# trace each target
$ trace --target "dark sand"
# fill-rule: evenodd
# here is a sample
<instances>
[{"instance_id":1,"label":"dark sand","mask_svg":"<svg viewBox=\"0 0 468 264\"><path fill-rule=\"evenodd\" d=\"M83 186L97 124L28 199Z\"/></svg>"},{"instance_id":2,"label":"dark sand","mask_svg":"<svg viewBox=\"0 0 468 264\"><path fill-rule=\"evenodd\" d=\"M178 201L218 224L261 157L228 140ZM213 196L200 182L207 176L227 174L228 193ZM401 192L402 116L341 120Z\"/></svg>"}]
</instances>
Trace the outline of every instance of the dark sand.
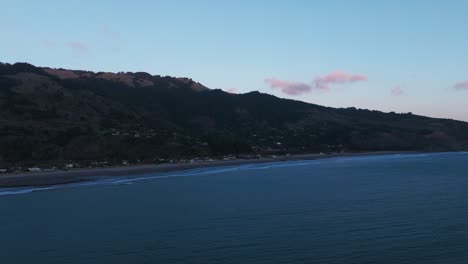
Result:
<instances>
[{"instance_id":1,"label":"dark sand","mask_svg":"<svg viewBox=\"0 0 468 264\"><path fill-rule=\"evenodd\" d=\"M351 153L329 154L311 154L282 156L274 158L245 159L227 160L201 161L193 163L178 163L156 164L111 167L99 168L93 168L75 169L67 171L59 170L53 171L14 173L4 174L0 175L0 187L20 187L47 186L73 183L97 180L108 178L137 176L142 174L166 172L208 167L231 166L246 164L277 162L299 160L311 160L338 157L379 155L405 153L409 152L397 152L390 151L386 152Z\"/></svg>"}]
</instances>

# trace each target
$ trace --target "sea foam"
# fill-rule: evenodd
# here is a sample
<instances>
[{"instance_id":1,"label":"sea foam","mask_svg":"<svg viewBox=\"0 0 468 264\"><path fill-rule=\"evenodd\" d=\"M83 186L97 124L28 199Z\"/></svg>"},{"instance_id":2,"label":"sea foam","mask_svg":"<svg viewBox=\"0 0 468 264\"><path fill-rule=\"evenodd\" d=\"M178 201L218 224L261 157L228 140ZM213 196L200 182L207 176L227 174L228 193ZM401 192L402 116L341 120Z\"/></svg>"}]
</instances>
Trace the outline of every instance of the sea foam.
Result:
<instances>
[{"instance_id":1,"label":"sea foam","mask_svg":"<svg viewBox=\"0 0 468 264\"><path fill-rule=\"evenodd\" d=\"M146 181L179 177L186 177L219 174L238 171L261 170L266 170L276 168L303 166L308 166L332 163L360 162L365 161L365 162L394 159L395 160L413 158L421 158L439 156L443 157L453 155L468 155L468 152L446 152L444 153L427 153L405 154L392 154L376 155L362 156L336 157L323 159L290 161L278 162L272 162L253 164L247 164L231 166L200 168L183 171L179 171L161 174L162 173L156 173L137 175L130 175L127 177L118 177L87 182L67 184L47 187L7 188L0 188L0 196L13 195L19 195L30 194L34 192L47 191L66 188L89 187L103 185L127 185L135 182Z\"/></svg>"}]
</instances>

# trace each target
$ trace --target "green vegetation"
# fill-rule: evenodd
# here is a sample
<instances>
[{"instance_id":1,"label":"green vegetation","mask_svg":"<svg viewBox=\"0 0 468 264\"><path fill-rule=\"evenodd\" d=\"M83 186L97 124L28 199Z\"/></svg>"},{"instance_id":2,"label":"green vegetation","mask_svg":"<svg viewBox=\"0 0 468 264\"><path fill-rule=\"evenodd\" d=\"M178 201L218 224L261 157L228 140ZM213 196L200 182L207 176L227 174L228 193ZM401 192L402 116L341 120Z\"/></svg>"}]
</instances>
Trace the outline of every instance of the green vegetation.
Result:
<instances>
[{"instance_id":1,"label":"green vegetation","mask_svg":"<svg viewBox=\"0 0 468 264\"><path fill-rule=\"evenodd\" d=\"M189 79L155 76L144 73L128 73L110 74L40 68L24 63L11 64L0 64L0 167L21 164L53 163L71 161L121 163L123 159L132 162L158 162L162 160L247 154L272 154L355 151L406 150L439 151L468 149L468 124L460 121L428 118L411 114L386 113L352 108L342 109L329 108L297 101L282 99L257 92L236 95L217 90L211 90Z\"/></svg>"}]
</instances>

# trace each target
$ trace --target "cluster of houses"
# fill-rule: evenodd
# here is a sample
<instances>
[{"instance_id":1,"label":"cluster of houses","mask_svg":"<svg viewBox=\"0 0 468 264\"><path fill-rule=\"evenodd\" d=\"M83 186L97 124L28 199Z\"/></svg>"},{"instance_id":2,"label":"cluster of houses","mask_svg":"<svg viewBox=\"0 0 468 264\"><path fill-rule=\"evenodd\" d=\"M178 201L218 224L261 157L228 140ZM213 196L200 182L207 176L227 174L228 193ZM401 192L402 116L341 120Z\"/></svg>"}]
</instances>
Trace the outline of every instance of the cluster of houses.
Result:
<instances>
[{"instance_id":1,"label":"cluster of houses","mask_svg":"<svg viewBox=\"0 0 468 264\"><path fill-rule=\"evenodd\" d=\"M120 130L113 128L112 128L108 130L104 130L101 132L103 135L110 136L121 136L137 138L151 138L155 137L159 135L156 131L157 130L150 129L141 131L137 130ZM164 133L162 134L166 134L168 133ZM159 133L161 133L160 130Z\"/></svg>"},{"instance_id":2,"label":"cluster of houses","mask_svg":"<svg viewBox=\"0 0 468 264\"><path fill-rule=\"evenodd\" d=\"M39 172L61 170L68 170L78 168L95 168L111 166L128 166L136 164L126 160L123 160L119 163L113 163L106 161L99 161L87 162L86 164L82 164L75 162L71 162L63 164L60 166L43 166L45 167L37 166L28 167L4 168L0 168L0 174L4 173L17 172ZM247 154L245 155L227 155L219 157L198 157L190 159L171 160L167 160L163 158L158 159L157 163L185 163L192 164L202 162L226 161L242 159L242 160L251 159L257 159L262 158L262 155L256 154ZM280 156L273 155L269 155L267 157L273 158L277 158ZM136 163L137 164L142 163L139 159ZM320 155L325 155L321 151ZM286 154L285 156L290 156L290 154Z\"/></svg>"}]
</instances>

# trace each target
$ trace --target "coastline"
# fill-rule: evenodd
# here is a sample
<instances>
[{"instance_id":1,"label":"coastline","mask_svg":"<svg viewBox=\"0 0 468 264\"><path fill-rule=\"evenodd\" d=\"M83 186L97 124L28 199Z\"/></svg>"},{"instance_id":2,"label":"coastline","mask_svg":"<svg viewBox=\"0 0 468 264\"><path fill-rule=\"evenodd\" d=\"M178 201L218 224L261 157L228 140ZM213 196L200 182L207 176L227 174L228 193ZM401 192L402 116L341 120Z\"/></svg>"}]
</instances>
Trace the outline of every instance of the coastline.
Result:
<instances>
[{"instance_id":1,"label":"coastline","mask_svg":"<svg viewBox=\"0 0 468 264\"><path fill-rule=\"evenodd\" d=\"M67 171L60 170L56 171L19 173L9 173L0 175L0 188L31 187L41 187L92 181L121 177L138 176L142 174L171 172L202 168L229 166L235 166L239 165L278 162L306 160L311 160L344 157L399 154L418 153L413 151L380 151L378 152L348 153L326 154L306 154L285 156L251 159L220 160L208 161L204 161L193 163L176 163L154 164L124 166L76 169Z\"/></svg>"}]
</instances>

